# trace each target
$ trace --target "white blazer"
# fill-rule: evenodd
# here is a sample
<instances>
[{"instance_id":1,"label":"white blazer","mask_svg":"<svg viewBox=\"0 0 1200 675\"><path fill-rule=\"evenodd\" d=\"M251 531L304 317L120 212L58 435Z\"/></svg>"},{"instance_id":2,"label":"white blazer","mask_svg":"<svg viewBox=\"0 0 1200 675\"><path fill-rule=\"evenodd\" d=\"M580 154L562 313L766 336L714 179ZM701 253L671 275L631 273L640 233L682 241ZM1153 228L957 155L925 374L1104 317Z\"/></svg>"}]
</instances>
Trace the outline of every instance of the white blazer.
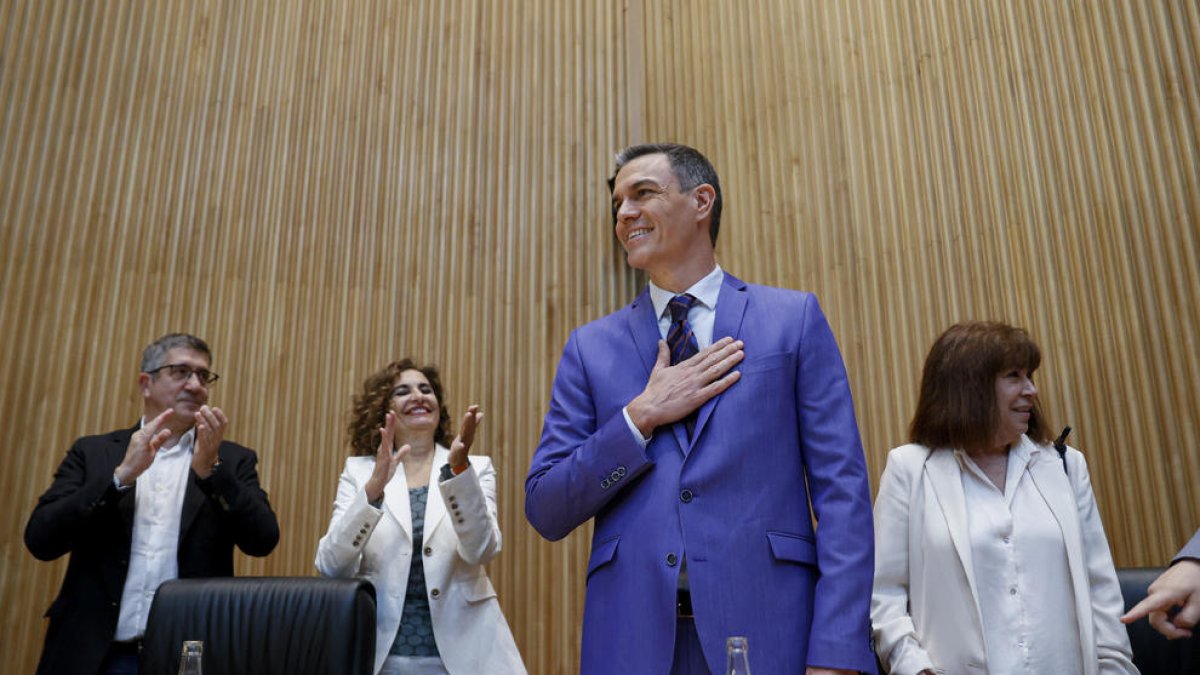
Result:
<instances>
[{"instance_id":1,"label":"white blazer","mask_svg":"<svg viewBox=\"0 0 1200 675\"><path fill-rule=\"evenodd\" d=\"M497 517L495 473L490 458L471 456L469 470L441 484L438 480L441 467L447 462L448 449L438 446L432 463L423 534L423 562L433 628L443 664L450 675L527 673L483 565L500 552L501 536ZM377 592L377 623L375 673L379 671L392 646L400 622L412 556L412 519L407 483L402 464L386 487L382 510L368 505L364 487L374 468L374 456L348 457L340 479L332 517L326 534L319 542L315 563L320 574L333 577L358 577L372 582Z\"/></svg>"},{"instance_id":2,"label":"white blazer","mask_svg":"<svg viewBox=\"0 0 1200 675\"><path fill-rule=\"evenodd\" d=\"M888 672L909 675L928 669L941 673L987 673L986 652L960 467L952 451L911 444L890 451L875 504L876 566L871 611L872 631L878 653ZM1066 474L1056 450L1039 452L1029 469L1034 484L1058 522L1065 545L1086 675L1135 674L1128 636L1118 618L1123 610L1123 599L1082 453L1068 447ZM1036 447L1027 436L1019 442Z\"/></svg>"}]
</instances>

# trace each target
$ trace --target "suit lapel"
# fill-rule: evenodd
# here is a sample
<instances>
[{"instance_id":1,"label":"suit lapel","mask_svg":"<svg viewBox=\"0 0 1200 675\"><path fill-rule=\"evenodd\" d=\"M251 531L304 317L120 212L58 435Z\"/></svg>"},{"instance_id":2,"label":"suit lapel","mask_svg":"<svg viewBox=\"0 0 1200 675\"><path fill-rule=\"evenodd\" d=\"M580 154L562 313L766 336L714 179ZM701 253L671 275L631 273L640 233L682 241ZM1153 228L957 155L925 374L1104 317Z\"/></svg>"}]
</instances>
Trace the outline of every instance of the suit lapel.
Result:
<instances>
[{"instance_id":1,"label":"suit lapel","mask_svg":"<svg viewBox=\"0 0 1200 675\"><path fill-rule=\"evenodd\" d=\"M185 493L183 502L179 532L179 537L181 543L204 503L206 498L197 482L198 478L188 466ZM219 461L224 459L219 447L218 452Z\"/></svg>"},{"instance_id":2,"label":"suit lapel","mask_svg":"<svg viewBox=\"0 0 1200 675\"><path fill-rule=\"evenodd\" d=\"M647 286L630 306L629 321L629 329L634 341L635 348L643 363L648 378L657 361L658 343L662 338L659 331L658 321ZM671 431L681 451L686 453L689 446L686 429L682 423L671 424Z\"/></svg>"},{"instance_id":3,"label":"suit lapel","mask_svg":"<svg viewBox=\"0 0 1200 675\"><path fill-rule=\"evenodd\" d=\"M725 273L719 297L712 338L714 342L727 336L736 338L740 336L740 330L747 302L747 285L739 279L729 274Z\"/></svg>"},{"instance_id":4,"label":"suit lapel","mask_svg":"<svg viewBox=\"0 0 1200 675\"><path fill-rule=\"evenodd\" d=\"M652 371L657 359L658 342L661 338L658 327L658 318L655 314L653 304L649 294L648 285L637 297L630 306L629 321L629 329L634 341L636 351L641 359L647 375Z\"/></svg>"},{"instance_id":5,"label":"suit lapel","mask_svg":"<svg viewBox=\"0 0 1200 675\"><path fill-rule=\"evenodd\" d=\"M739 338L747 302L746 284L732 275L725 273L718 299L712 337L713 344L724 337ZM691 441L692 446L699 439L709 419L722 396L718 395L708 400L699 410L697 422ZM683 424L676 424L677 431L682 433L685 442L681 444L690 451L690 446L686 441L686 431Z\"/></svg>"},{"instance_id":6,"label":"suit lapel","mask_svg":"<svg viewBox=\"0 0 1200 675\"><path fill-rule=\"evenodd\" d=\"M979 609L978 591L975 579L967 519L964 491L962 485L961 469L952 450L935 450L927 458L925 468L933 492L937 500L968 582L977 613Z\"/></svg>"},{"instance_id":7,"label":"suit lapel","mask_svg":"<svg viewBox=\"0 0 1200 675\"><path fill-rule=\"evenodd\" d=\"M125 494L120 497L117 506L125 533L131 540L135 512L137 484L135 480L134 486ZM110 450L111 456L110 463L114 470L120 465L128 448L132 436L140 427L140 422L131 429L114 434L113 443Z\"/></svg>"},{"instance_id":8,"label":"suit lapel","mask_svg":"<svg viewBox=\"0 0 1200 675\"><path fill-rule=\"evenodd\" d=\"M1082 548L1083 538L1078 508L1073 485L1056 454L1045 448L1037 448L1029 438L1022 435L1022 444L1028 445L1029 450L1036 459L1029 465L1030 476L1038 492L1051 511L1060 529L1063 539L1078 616L1085 616L1090 612L1087 573L1087 565ZM1080 621L1079 625L1082 644L1090 644L1094 638L1092 623Z\"/></svg>"},{"instance_id":9,"label":"suit lapel","mask_svg":"<svg viewBox=\"0 0 1200 675\"><path fill-rule=\"evenodd\" d=\"M448 450L438 445L436 449L429 479L429 489L426 502L423 536L424 541L429 541L433 532L447 517L444 501L440 493L439 479L441 467L447 462Z\"/></svg>"},{"instance_id":10,"label":"suit lapel","mask_svg":"<svg viewBox=\"0 0 1200 675\"><path fill-rule=\"evenodd\" d=\"M205 500L205 496L196 483L196 477L189 467L179 532L181 542L198 514Z\"/></svg>"},{"instance_id":11,"label":"suit lapel","mask_svg":"<svg viewBox=\"0 0 1200 675\"><path fill-rule=\"evenodd\" d=\"M629 327L637 352L641 358L647 375L653 370L657 357L658 342L661 337L648 286L630 305ZM747 284L725 272L717 305L712 338L713 342L727 336L738 338L747 306ZM700 437L707 422L722 397L718 395L708 401L699 409L696 427L689 442L685 424L679 422L671 425L671 431L684 455L688 454L691 448Z\"/></svg>"},{"instance_id":12,"label":"suit lapel","mask_svg":"<svg viewBox=\"0 0 1200 675\"><path fill-rule=\"evenodd\" d=\"M397 523L404 534L411 543L412 539L412 523L411 506L403 463L399 463L396 472L385 488L384 501L385 510Z\"/></svg>"},{"instance_id":13,"label":"suit lapel","mask_svg":"<svg viewBox=\"0 0 1200 675\"><path fill-rule=\"evenodd\" d=\"M1030 453L1036 453L1036 461L1032 461L1028 469L1033 482L1041 496L1053 514L1060 528L1066 547L1069 564L1074 568L1082 565L1082 554L1075 542L1080 541L1080 531L1074 494L1061 462L1055 456L1053 461L1046 461L1045 450L1035 450L1031 440L1023 436L1021 444L1028 444Z\"/></svg>"}]
</instances>

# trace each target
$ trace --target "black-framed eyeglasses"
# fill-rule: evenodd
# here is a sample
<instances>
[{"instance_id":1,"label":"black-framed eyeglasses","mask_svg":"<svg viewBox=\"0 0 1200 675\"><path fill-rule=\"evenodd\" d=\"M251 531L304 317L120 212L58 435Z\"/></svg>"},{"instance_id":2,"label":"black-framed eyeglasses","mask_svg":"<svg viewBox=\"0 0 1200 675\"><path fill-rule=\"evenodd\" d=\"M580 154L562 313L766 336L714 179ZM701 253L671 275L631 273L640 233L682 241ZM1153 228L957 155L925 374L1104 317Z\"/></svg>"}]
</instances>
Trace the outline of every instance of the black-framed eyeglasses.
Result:
<instances>
[{"instance_id":1,"label":"black-framed eyeglasses","mask_svg":"<svg viewBox=\"0 0 1200 675\"><path fill-rule=\"evenodd\" d=\"M161 371L165 371L168 377L175 382L186 382L194 373L200 383L206 386L212 385L219 379L219 375L204 368L194 368L186 364L167 364L144 372L148 374L153 375Z\"/></svg>"}]
</instances>

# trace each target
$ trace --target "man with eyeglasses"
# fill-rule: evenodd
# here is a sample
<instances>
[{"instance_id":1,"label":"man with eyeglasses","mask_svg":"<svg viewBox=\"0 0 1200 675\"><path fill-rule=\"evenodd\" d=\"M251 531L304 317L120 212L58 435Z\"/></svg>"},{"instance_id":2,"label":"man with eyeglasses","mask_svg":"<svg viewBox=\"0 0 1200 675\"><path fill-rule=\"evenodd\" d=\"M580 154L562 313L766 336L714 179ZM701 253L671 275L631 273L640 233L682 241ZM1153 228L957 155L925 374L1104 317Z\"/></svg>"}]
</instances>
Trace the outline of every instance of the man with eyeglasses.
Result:
<instances>
[{"instance_id":1,"label":"man with eyeglasses","mask_svg":"<svg viewBox=\"0 0 1200 675\"><path fill-rule=\"evenodd\" d=\"M40 498L25 529L25 544L37 559L50 561L70 552L69 566L59 594L45 614L50 620L38 674L69 673L137 674L139 646L155 591L162 582L175 578L233 576L233 545L249 555L264 556L272 551L280 538L277 519L259 482L254 451L223 439L229 420L221 409L208 406L209 390L219 377L211 370L211 352L204 340L189 334L173 333L161 337L145 348L137 381L143 400L143 417L133 428L77 439L56 472L52 485Z\"/></svg>"}]
</instances>

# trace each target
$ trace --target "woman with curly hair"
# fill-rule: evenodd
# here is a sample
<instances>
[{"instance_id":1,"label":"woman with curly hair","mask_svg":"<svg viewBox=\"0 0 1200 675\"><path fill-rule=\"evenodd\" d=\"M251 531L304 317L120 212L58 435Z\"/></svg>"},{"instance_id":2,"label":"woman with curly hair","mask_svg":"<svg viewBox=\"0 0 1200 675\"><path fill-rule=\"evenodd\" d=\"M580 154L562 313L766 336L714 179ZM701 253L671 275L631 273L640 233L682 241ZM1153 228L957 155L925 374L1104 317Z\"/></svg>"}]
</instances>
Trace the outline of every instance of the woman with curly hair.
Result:
<instances>
[{"instance_id":1,"label":"woman with curly hair","mask_svg":"<svg viewBox=\"0 0 1200 675\"><path fill-rule=\"evenodd\" d=\"M482 416L477 405L470 405L462 419L461 433L452 439L439 371L404 358L369 376L354 401L348 430L352 452L341 475L330 525L317 550L315 565L323 576L365 578L375 586L378 606L375 671L384 675L426 674L526 673L524 665L483 566L501 551L501 535L497 517L495 472L488 457L467 456Z\"/></svg>"}]
</instances>

